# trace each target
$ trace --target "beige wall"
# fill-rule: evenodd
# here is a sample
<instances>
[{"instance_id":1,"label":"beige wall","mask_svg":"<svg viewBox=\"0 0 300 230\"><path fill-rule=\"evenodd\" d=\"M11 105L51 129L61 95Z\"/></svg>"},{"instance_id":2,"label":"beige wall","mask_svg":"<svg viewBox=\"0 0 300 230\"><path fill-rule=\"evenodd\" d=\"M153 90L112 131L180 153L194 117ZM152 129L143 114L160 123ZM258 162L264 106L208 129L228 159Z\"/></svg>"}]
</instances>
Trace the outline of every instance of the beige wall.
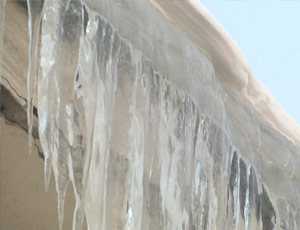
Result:
<instances>
[{"instance_id":1,"label":"beige wall","mask_svg":"<svg viewBox=\"0 0 300 230\"><path fill-rule=\"evenodd\" d=\"M29 156L28 149L28 138L27 133L16 125L10 123L6 123L0 113L0 180L1 184L0 191L0 230L51 230L58 229L57 201L53 177L51 183L50 189L46 194L44 187L43 161L39 156L36 148L33 149L33 153ZM69 195L66 201L66 210L64 228L66 230L72 229L72 214L74 206L74 200L72 195ZM68 194L73 194L73 192L70 185Z\"/></svg>"}]
</instances>

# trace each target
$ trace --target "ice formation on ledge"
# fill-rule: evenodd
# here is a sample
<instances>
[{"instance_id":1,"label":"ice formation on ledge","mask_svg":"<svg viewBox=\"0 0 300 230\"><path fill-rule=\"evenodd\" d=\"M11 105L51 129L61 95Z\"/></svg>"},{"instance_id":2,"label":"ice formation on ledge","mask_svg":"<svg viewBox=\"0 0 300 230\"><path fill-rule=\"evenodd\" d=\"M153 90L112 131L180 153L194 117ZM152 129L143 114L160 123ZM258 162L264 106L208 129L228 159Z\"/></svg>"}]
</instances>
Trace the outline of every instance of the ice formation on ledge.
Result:
<instances>
[{"instance_id":1,"label":"ice formation on ledge","mask_svg":"<svg viewBox=\"0 0 300 230\"><path fill-rule=\"evenodd\" d=\"M30 64L28 76L28 122L30 136L32 131L32 111L34 91L37 86L40 140L45 154L45 179L47 188L53 171L56 184L60 229L63 225L64 201L68 184L73 184L76 206L74 211L73 230L82 229L85 218L89 230L124 229L128 230L155 229L173 230L204 229L253 229L277 229L279 224L282 229L297 229L300 224L299 205L288 202L276 195L276 204L270 195L269 188L262 179L264 170L258 166L261 159L265 160L267 171L271 166L268 156L254 156L261 148L262 131L251 117L247 121L254 127L247 131L252 142L240 135L244 126L232 120L235 112L246 117L243 107L235 107L235 99L228 99L217 79L210 61L200 51L185 43L174 46L171 41L166 45L160 38L164 31L158 32L148 24L152 37L162 48L171 49L180 56L179 45L186 46L187 58L185 64L171 54L157 52L154 56L165 55L165 63L159 63L150 57L147 46L154 45L143 31L131 36L141 38L134 41L121 35L123 30L130 30L130 24L122 21L117 25L113 18L99 12L80 0L28 0L30 41ZM134 4L139 10L146 1L126 0L128 1L98 1L109 9L112 3L121 10L130 12L134 21L141 17L130 8ZM249 151L248 159L243 150L257 140L258 145ZM295 185L293 192L297 198L299 193ZM288 178L294 178L292 173L287 170ZM166 68L171 61L174 68ZM236 108L230 114L227 108ZM239 127L240 133L231 127ZM186 64L185 70L179 68ZM187 41L185 37L179 41Z\"/></svg>"}]
</instances>

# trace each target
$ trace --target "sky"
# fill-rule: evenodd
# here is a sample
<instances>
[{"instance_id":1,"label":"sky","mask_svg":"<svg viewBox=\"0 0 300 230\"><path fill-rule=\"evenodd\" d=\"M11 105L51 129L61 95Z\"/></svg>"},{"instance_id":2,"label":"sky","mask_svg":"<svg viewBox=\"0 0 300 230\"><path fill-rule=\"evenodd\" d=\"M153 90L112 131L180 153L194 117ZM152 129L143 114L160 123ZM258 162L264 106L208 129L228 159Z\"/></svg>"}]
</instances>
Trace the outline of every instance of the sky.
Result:
<instances>
[{"instance_id":1,"label":"sky","mask_svg":"<svg viewBox=\"0 0 300 230\"><path fill-rule=\"evenodd\" d=\"M300 125L300 0L203 0L199 0L229 33L239 46L252 68L256 76L264 85L287 113Z\"/></svg>"}]
</instances>

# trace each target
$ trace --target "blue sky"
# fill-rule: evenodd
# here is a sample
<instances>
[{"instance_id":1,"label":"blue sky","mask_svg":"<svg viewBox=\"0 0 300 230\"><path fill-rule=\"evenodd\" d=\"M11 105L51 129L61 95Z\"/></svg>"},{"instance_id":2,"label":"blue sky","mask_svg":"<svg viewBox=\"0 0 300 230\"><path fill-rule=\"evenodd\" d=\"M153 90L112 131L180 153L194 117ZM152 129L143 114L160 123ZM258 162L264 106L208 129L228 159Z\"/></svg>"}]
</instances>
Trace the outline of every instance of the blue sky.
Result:
<instances>
[{"instance_id":1,"label":"blue sky","mask_svg":"<svg viewBox=\"0 0 300 230\"><path fill-rule=\"evenodd\" d=\"M300 125L300 0L283 0L279 1L273 0L199 0L230 34L237 43L252 67L256 76L266 87L289 115Z\"/></svg>"}]
</instances>

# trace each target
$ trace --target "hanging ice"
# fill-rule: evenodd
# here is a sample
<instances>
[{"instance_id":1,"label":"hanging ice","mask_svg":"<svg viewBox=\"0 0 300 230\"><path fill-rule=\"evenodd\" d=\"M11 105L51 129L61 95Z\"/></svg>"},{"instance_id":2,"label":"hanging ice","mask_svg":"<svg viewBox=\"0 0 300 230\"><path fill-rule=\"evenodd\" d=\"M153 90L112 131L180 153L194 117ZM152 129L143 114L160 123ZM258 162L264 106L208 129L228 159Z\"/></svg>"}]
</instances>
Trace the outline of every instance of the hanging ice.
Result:
<instances>
[{"instance_id":1,"label":"hanging ice","mask_svg":"<svg viewBox=\"0 0 300 230\"><path fill-rule=\"evenodd\" d=\"M3 54L3 34L4 24L5 14L5 10L6 0L2 0L0 3L0 81L2 77L2 63L3 61L2 62Z\"/></svg>"},{"instance_id":2,"label":"hanging ice","mask_svg":"<svg viewBox=\"0 0 300 230\"><path fill-rule=\"evenodd\" d=\"M52 170L56 181L60 229L63 225L64 202L67 186L72 182L76 200L73 229L82 229L85 218L89 230L125 229L130 230L164 229L168 230L207 229L274 229L285 221L278 216L279 210L270 195L269 189L262 180L264 170L258 162L262 157L259 153L263 148L261 144L262 128L244 110L220 82L209 59L185 35L163 18L147 0L106 1L52 0L28 0L30 39L30 66L28 76L28 113L29 135L32 131L32 111L34 91L37 86L40 140L45 154L45 181L48 188ZM234 122L234 109L248 120L252 127L245 132L240 124ZM283 206L293 214L293 230L300 226L296 217L300 212L289 202L283 202ZM299 196L296 185L293 191ZM254 141L257 147L249 147ZM246 149L250 149L248 154L242 152ZM278 201L279 195L274 195ZM299 202L295 206L299 208Z\"/></svg>"},{"instance_id":3,"label":"hanging ice","mask_svg":"<svg viewBox=\"0 0 300 230\"><path fill-rule=\"evenodd\" d=\"M38 62L38 48L40 28L41 19L40 18L43 5L43 1L33 1L27 0L28 10L28 18L29 16L28 24L30 41L29 48L29 66L27 82L27 110L28 124L29 144L30 152L32 147L32 138L33 116L33 103L36 85L37 70Z\"/></svg>"}]
</instances>

